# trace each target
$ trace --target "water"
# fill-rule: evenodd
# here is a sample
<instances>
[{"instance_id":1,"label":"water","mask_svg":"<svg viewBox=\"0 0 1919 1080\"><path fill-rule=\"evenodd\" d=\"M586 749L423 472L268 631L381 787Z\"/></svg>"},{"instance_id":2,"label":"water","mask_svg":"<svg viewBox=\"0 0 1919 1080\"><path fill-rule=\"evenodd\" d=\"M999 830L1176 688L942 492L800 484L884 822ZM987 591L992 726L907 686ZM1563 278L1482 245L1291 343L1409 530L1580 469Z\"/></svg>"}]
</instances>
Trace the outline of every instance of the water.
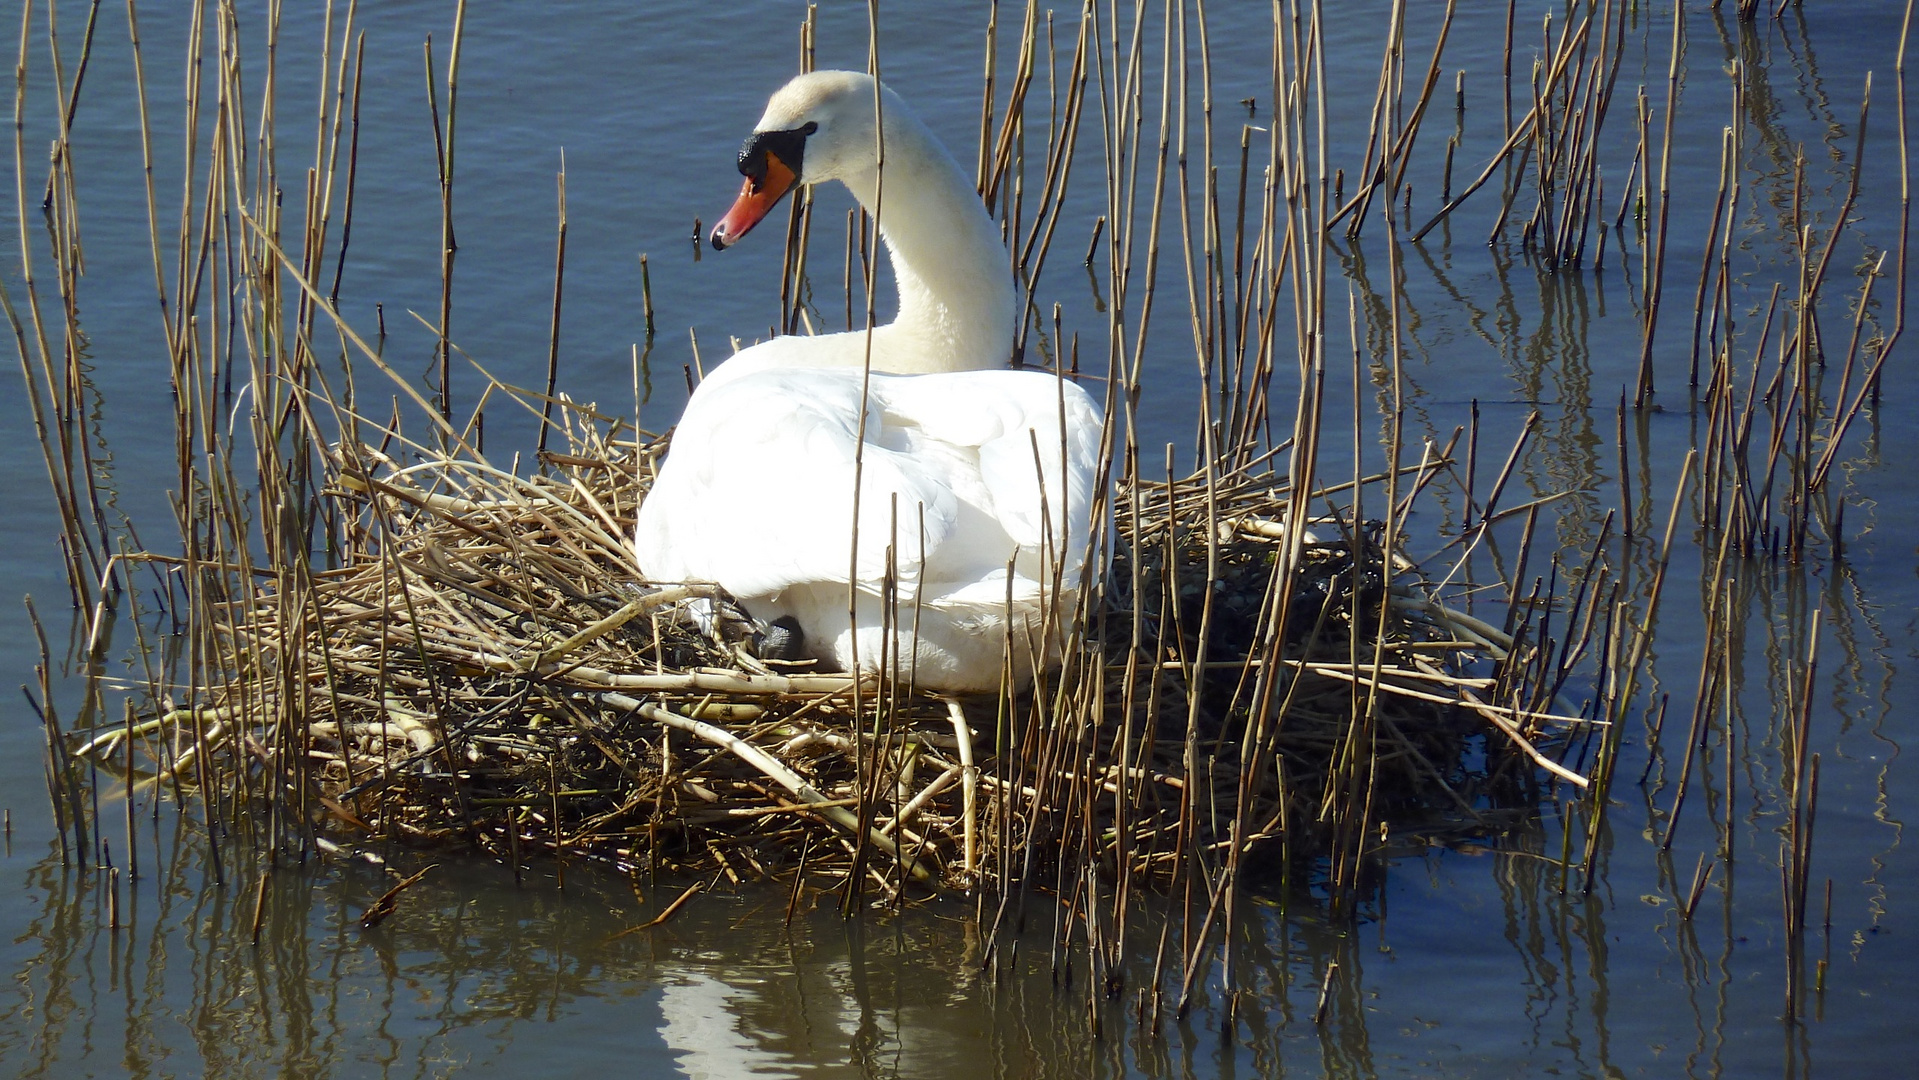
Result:
<instances>
[{"instance_id":1,"label":"water","mask_svg":"<svg viewBox=\"0 0 1919 1080\"><path fill-rule=\"evenodd\" d=\"M1053 908L1035 899L1017 959L982 975L979 921L964 902L848 923L823 906L785 922L786 895L747 888L701 896L664 927L623 935L678 896L682 882L625 881L582 866L540 867L523 883L504 867L448 858L374 931L356 920L392 879L364 862L277 868L262 904L254 866L226 867L222 886L172 805L139 804L140 879L120 896L121 930L111 929L104 878L62 870L40 774L40 731L23 704L0 731L0 792L12 824L0 887L0 1057L22 1075L439 1076L478 1066L504 1075L902 1075L1384 1076L1894 1074L1919 1051L1908 912L1919 882L1901 838L1916 795L1899 755L1914 703L1916 476L1900 464L1918 421L1904 346L1888 365L1884 406L1861 421L1843 458L1845 560L1737 567L1747 643L1732 671L1734 745L1710 744L1670 855L1656 847L1677 779L1672 744L1649 764L1641 727L1631 728L1596 889L1558 891L1556 819L1493 843L1416 850L1402 844L1357 923L1326 923L1310 895L1258 897L1239 948L1251 995L1225 1040L1215 966L1189 1018L1163 1017L1156 1038L1134 1021L1164 908L1144 902L1126 995L1093 1033L1083 991L1048 955ZM793 62L801 4L716 14L711 5L583 3L541 12L476 4L465 28L458 135L455 339L482 365L525 386L543 378L551 300L556 175L564 152L570 222L560 385L615 410L632 409L632 345L644 339L637 254L649 252L659 337L647 360L642 422L660 428L678 414L692 326L709 361L775 318L779 244L764 238L695 260L692 219L713 220L738 185L730 155ZM1544 425L1519 462L1508 504L1568 492L1540 522L1563 550L1587 551L1619 489L1615 406L1636 375L1642 266L1611 253L1607 270L1548 275L1484 238L1498 205L1484 192L1418 248L1392 283L1378 223L1342 255L1363 344L1378 345L1388 289L1401 292L1410 437L1443 441L1480 401L1483 483L1534 408ZM1680 460L1703 426L1684 398L1690 307L1732 99L1723 66L1738 57L1753 74L1743 206L1732 257L1748 322L1787 273L1794 148L1803 146L1806 219L1823 240L1846 188L1864 73L1875 73L1862 196L1833 256L1832 293L1857 291L1857 268L1897 239L1892 63L1902 8L1886 1L1763 21L1751 37L1691 7L1656 411L1629 418L1628 478L1649 506L1641 534L1661 528ZM105 5L75 131L88 273L81 297L119 510L164 551L172 448L123 13ZM340 310L365 332L383 304L390 357L407 373L427 372L438 305L437 198L419 47L430 32L443 63L451 4L370 7L357 215ZM1779 702L1810 610L1825 619L1811 743L1824 762L1812 880L1832 883L1829 932L1815 891L1810 955L1831 962L1804 1024L1781 1023ZM881 29L886 77L966 159L976 130L981 9L934 4L886 8ZM50 499L23 402L5 396L6 579L38 601L62 655L67 625ZM1682 522L1651 669L1682 725L1698 678L1703 542ZM1462 5L1445 66L1469 71L1456 185L1496 146L1501 5ZM1336 165L1355 170L1377 68L1382 4L1343 18L1328 42ZM1236 100L1270 95L1264 10L1210 8L1221 145L1236 144ZM180 15L156 6L141 13L163 211L178 187ZM1038 294L1089 334L1107 285L1078 266L1099 200L1088 184L1074 197ZM1142 445L1192 444L1191 350L1179 319L1161 318ZM310 141L318 14L286 12L281 139ZM1619 81L1662 102L1669 23L1663 9L1628 28L1640 48ZM25 187L38 189L50 118L45 44L32 38ZM863 13L822 12L821 66L864 65ZM1690 922L1677 913L1716 819L1736 838ZM27 683L38 653L24 618L0 619L0 667ZM1603 147L1611 203L1630 153L1631 123L1615 116ZM489 415L489 452L530 449L531 425L500 412ZM1519 68L1538 51L1540 4L1521 4ZM1437 16L1415 12L1408 53L1422 71ZM106 786L100 812L124 866L122 811ZM1421 520L1436 535L1457 502L1441 490ZM59 6L64 44L75 50L85 7ZM1323 1026L1312 1021L1329 962L1339 962ZM1348 376L1329 386L1329 415L1352 407ZM1424 168L1453 127L1428 120ZM1416 179L1415 211L1437 206L1428 176ZM819 221L844 213L844 196L826 194ZM1890 282L1880 282L1877 317L1889 324Z\"/></svg>"}]
</instances>

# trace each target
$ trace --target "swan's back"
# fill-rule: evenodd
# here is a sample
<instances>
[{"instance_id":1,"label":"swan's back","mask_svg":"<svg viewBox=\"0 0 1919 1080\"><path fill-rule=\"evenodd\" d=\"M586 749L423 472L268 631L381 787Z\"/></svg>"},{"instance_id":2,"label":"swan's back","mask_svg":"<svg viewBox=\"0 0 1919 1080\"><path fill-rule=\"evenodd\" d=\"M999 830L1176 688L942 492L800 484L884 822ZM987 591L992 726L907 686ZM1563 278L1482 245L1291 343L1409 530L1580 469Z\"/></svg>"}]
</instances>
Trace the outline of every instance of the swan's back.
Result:
<instances>
[{"instance_id":1,"label":"swan's back","mask_svg":"<svg viewBox=\"0 0 1919 1080\"><path fill-rule=\"evenodd\" d=\"M874 667L880 652L880 615L910 643L916 610L924 643L918 650L920 684L951 689L990 689L998 685L1010 594L1016 634L1037 633L1045 610L1070 615L1072 599L1055 597L1055 581L1077 590L1099 461L1100 411L1081 387L1038 372L989 371L917 376L872 375L865 399L866 431L860 438L861 371L847 369L772 367L705 388L690 402L665 468L642 506L635 542L640 563L653 579L712 581L725 588L762 621L792 615L807 632L810 654L839 666ZM849 619L849 572L872 619L871 633L856 647ZM890 549L899 611L881 612ZM855 539L855 472L860 475ZM1035 643L1021 639L1017 651L1030 653Z\"/></svg>"}]
</instances>

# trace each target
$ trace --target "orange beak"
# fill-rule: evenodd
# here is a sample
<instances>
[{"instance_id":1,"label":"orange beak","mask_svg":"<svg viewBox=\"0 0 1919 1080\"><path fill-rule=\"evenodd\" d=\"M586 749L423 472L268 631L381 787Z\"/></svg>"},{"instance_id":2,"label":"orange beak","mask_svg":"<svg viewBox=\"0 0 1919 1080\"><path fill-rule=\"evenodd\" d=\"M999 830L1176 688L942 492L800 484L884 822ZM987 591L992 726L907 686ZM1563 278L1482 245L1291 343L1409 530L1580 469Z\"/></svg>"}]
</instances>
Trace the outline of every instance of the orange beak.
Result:
<instances>
[{"instance_id":1,"label":"orange beak","mask_svg":"<svg viewBox=\"0 0 1919 1080\"><path fill-rule=\"evenodd\" d=\"M740 193L733 205L712 230L710 240L714 250L721 250L735 243L761 221L796 183L797 177L793 170L774 153L766 152L764 176L756 178L750 176L745 180Z\"/></svg>"}]
</instances>

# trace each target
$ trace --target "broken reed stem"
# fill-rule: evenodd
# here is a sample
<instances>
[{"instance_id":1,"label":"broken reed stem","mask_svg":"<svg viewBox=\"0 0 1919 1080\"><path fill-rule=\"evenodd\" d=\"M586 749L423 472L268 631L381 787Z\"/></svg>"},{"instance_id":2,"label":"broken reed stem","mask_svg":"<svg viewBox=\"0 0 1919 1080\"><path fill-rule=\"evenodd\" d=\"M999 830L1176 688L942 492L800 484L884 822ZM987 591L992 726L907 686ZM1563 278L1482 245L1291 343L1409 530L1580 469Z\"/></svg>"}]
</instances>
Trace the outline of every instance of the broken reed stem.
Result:
<instances>
[{"instance_id":1,"label":"broken reed stem","mask_svg":"<svg viewBox=\"0 0 1919 1080\"><path fill-rule=\"evenodd\" d=\"M565 159L562 151L560 169L556 177L557 216L554 283L544 399L542 403L540 432L537 445L538 451L543 454L547 449L551 425L553 401L557 389L560 333L567 234L566 189ZM651 326L650 294L647 301L647 323ZM643 269L645 256L641 256Z\"/></svg>"}]
</instances>

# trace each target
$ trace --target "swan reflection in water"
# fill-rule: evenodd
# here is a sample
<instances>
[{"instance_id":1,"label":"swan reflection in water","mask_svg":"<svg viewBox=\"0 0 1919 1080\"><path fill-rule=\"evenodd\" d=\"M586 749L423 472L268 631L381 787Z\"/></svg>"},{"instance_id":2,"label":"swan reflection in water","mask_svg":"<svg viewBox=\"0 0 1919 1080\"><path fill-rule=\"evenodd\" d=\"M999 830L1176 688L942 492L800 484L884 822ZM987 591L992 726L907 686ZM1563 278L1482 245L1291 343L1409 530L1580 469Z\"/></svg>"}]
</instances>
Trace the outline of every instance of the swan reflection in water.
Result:
<instances>
[{"instance_id":1,"label":"swan reflection in water","mask_svg":"<svg viewBox=\"0 0 1919 1080\"><path fill-rule=\"evenodd\" d=\"M678 1073L694 1080L723 1080L734 1077L798 1078L792 1055L769 1050L745 1032L739 1005L760 999L753 989L733 986L706 973L688 972L663 981L659 988L660 1036L673 1056ZM852 1039L855 1025L842 1027L847 1038Z\"/></svg>"},{"instance_id":2,"label":"swan reflection in water","mask_svg":"<svg viewBox=\"0 0 1919 1080\"><path fill-rule=\"evenodd\" d=\"M746 1076L770 1078L950 1075L964 1057L964 1037L950 1027L958 1000L938 1000L935 987L894 986L906 999L884 1010L860 998L861 987L872 993L863 963L842 958L823 964L800 961L792 971L763 966L673 967L660 972L655 987L659 1010L658 1035L672 1061L672 1074L695 1080L721 1080ZM929 990L936 999L921 998Z\"/></svg>"}]
</instances>

